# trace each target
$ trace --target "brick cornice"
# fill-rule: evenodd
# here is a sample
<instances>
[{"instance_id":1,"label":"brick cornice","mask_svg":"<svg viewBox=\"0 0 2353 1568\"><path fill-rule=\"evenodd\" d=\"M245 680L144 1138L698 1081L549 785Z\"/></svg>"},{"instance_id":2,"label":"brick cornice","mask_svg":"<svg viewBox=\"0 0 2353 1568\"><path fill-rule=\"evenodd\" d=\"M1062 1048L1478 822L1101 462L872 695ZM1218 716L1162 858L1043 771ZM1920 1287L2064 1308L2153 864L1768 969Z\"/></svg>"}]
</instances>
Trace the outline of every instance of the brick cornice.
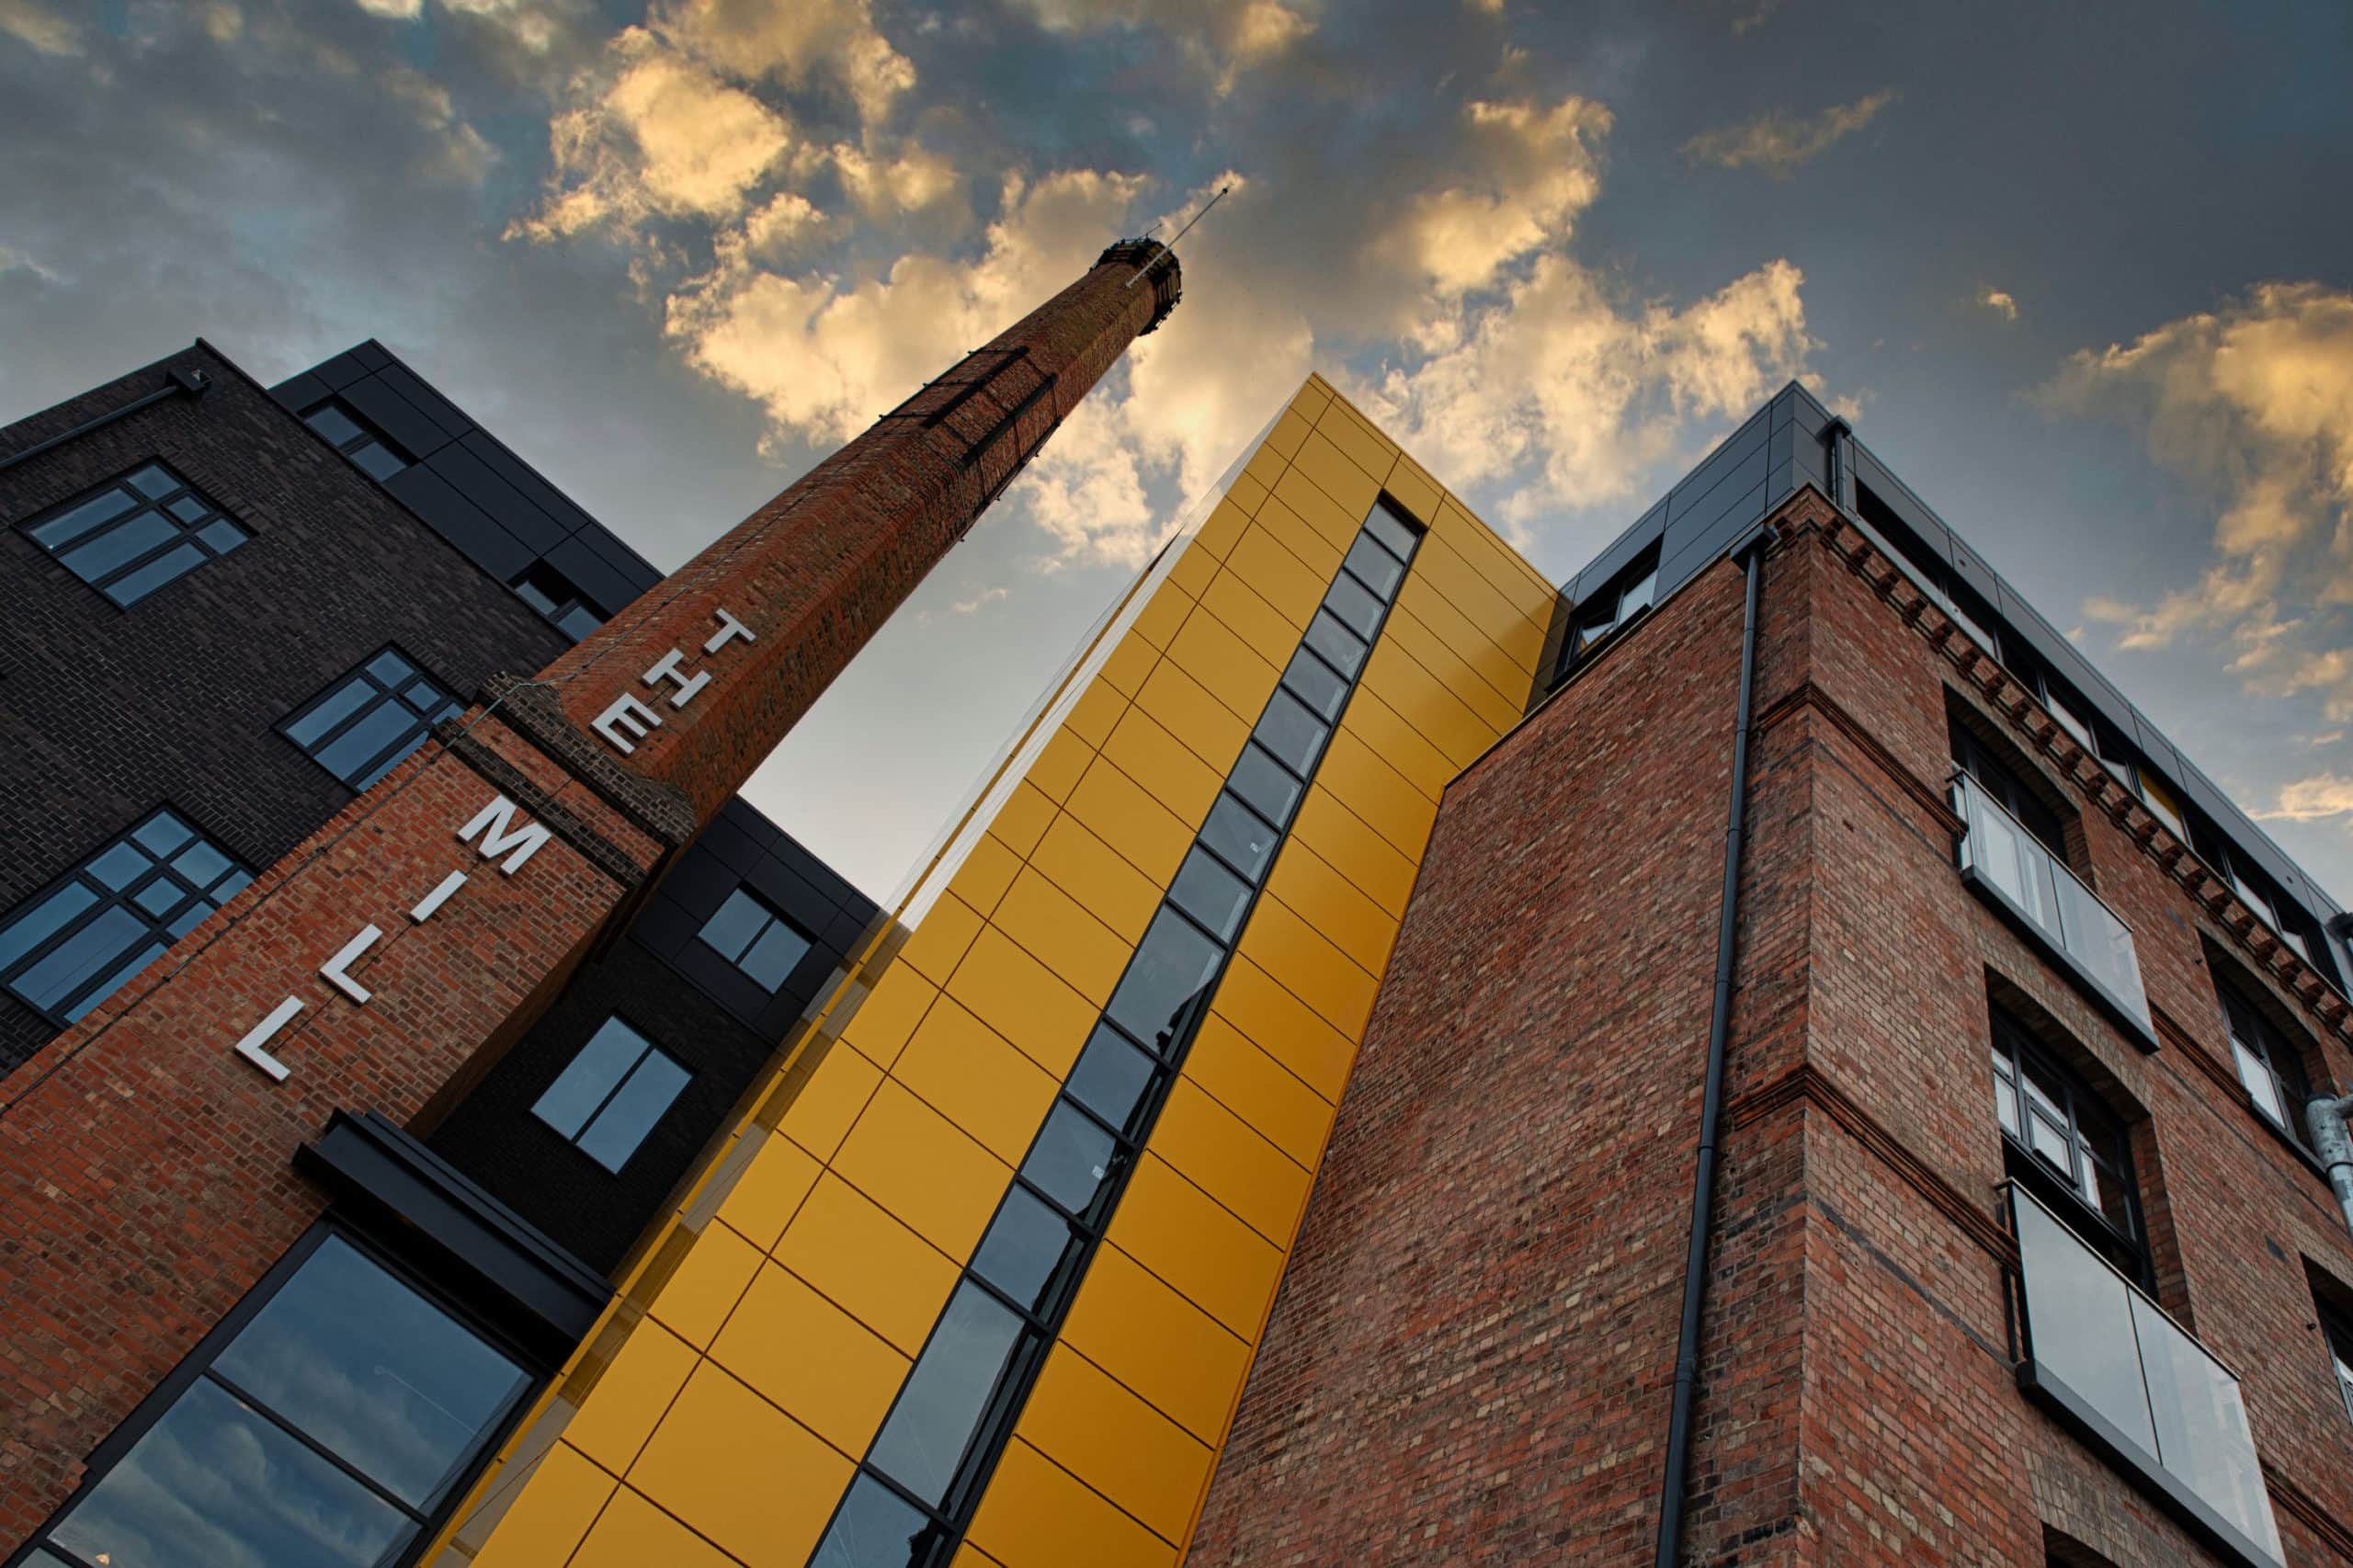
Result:
<instances>
[{"instance_id":1,"label":"brick cornice","mask_svg":"<svg viewBox=\"0 0 2353 1568\"><path fill-rule=\"evenodd\" d=\"M2353 1046L2353 1006L2274 933L2195 854L2056 722L2040 701L1972 640L1867 537L1842 516L1822 530L1806 530L1944 656L1969 687L2029 746L2050 758L2055 769L2147 855L2252 962L2329 1035Z\"/></svg>"},{"instance_id":2,"label":"brick cornice","mask_svg":"<svg viewBox=\"0 0 2353 1568\"><path fill-rule=\"evenodd\" d=\"M2353 1563L2353 1532L2269 1460L2260 1461L2266 1487L2272 1499L2296 1517L2321 1542L2336 1553L2341 1560Z\"/></svg>"},{"instance_id":3,"label":"brick cornice","mask_svg":"<svg viewBox=\"0 0 2353 1568\"><path fill-rule=\"evenodd\" d=\"M1738 1096L1726 1108L1728 1131L1737 1131L1789 1106L1802 1102L1814 1106L1845 1130L1904 1182L1956 1225L1969 1240L2006 1267L2015 1270L2020 1264L2015 1242L1997 1220L1919 1157L1811 1062L1803 1062L1771 1081Z\"/></svg>"},{"instance_id":4,"label":"brick cornice","mask_svg":"<svg viewBox=\"0 0 2353 1568\"><path fill-rule=\"evenodd\" d=\"M1859 719L1810 678L1769 704L1757 718L1755 728L1761 734L1803 710L1816 711L1869 756L1880 769L1948 832L1958 835L1965 826L1941 791L1909 767L1865 728Z\"/></svg>"}]
</instances>

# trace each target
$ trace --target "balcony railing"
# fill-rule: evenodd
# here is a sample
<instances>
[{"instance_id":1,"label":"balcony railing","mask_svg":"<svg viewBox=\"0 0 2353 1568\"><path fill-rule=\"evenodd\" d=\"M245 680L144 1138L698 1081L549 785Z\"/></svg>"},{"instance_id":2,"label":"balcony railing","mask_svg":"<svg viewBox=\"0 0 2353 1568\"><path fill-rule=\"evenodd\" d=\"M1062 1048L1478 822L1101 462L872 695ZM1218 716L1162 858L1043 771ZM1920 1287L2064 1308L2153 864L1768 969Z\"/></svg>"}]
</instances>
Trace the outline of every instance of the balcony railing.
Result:
<instances>
[{"instance_id":1,"label":"balcony railing","mask_svg":"<svg viewBox=\"0 0 2353 1568\"><path fill-rule=\"evenodd\" d=\"M2188 1526L2251 1568L2281 1568L2282 1551L2236 1377L2146 1295L2028 1192L2010 1185L2012 1221L2019 1246L2024 1291L2026 1358L2019 1369L2021 1384L2089 1440Z\"/></svg>"},{"instance_id":2,"label":"balcony railing","mask_svg":"<svg viewBox=\"0 0 2353 1568\"><path fill-rule=\"evenodd\" d=\"M1957 854L1964 878L2073 976L2143 1051L2158 1048L2130 929L2050 850L1964 773L1954 778L1955 807L1967 827Z\"/></svg>"}]
</instances>

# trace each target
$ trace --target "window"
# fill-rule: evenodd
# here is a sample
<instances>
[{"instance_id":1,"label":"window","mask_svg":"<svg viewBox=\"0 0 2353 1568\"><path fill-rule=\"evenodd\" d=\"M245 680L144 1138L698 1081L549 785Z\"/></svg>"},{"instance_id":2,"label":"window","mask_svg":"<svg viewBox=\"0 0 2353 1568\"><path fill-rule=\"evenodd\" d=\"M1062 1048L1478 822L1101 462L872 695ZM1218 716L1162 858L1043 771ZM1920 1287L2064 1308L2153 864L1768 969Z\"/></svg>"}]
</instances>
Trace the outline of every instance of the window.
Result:
<instances>
[{"instance_id":1,"label":"window","mask_svg":"<svg viewBox=\"0 0 2353 1568\"><path fill-rule=\"evenodd\" d=\"M2068 858L2061 816L1974 733L1954 714L1949 726L1955 766L1964 772L2015 820L2063 862Z\"/></svg>"},{"instance_id":2,"label":"window","mask_svg":"<svg viewBox=\"0 0 2353 1568\"><path fill-rule=\"evenodd\" d=\"M702 927L698 937L767 993L777 992L812 946L812 939L762 901L740 886L731 892L720 908Z\"/></svg>"},{"instance_id":3,"label":"window","mask_svg":"<svg viewBox=\"0 0 2353 1568\"><path fill-rule=\"evenodd\" d=\"M139 1568L193 1561L366 1566L390 1561L416 1540L526 1392L531 1380L520 1364L340 1233L321 1226L297 1247L291 1270L274 1275L230 1316L236 1328L218 1349L202 1348L165 1385L162 1409L109 1465L101 1448L86 1484L39 1539L78 1562Z\"/></svg>"},{"instance_id":4,"label":"window","mask_svg":"<svg viewBox=\"0 0 2353 1568\"><path fill-rule=\"evenodd\" d=\"M2240 1079L2258 1113L2303 1146L2310 1147L2303 1111L2312 1093L2300 1050L2248 1000L2234 988L2217 984L2231 1039L2234 1060Z\"/></svg>"},{"instance_id":5,"label":"window","mask_svg":"<svg viewBox=\"0 0 2353 1568\"><path fill-rule=\"evenodd\" d=\"M583 640L603 623L604 617L587 602L583 593L560 573L543 561L535 562L509 585L519 597L575 642Z\"/></svg>"},{"instance_id":6,"label":"window","mask_svg":"<svg viewBox=\"0 0 2353 1568\"><path fill-rule=\"evenodd\" d=\"M414 460L342 400L332 397L302 415L303 422L377 481L384 480L408 467Z\"/></svg>"},{"instance_id":7,"label":"window","mask_svg":"<svg viewBox=\"0 0 2353 1568\"><path fill-rule=\"evenodd\" d=\"M2151 812L2177 838L2187 842L2188 837L2187 820L2180 802L2151 770L2144 767L2136 769L2135 782L2141 798Z\"/></svg>"},{"instance_id":8,"label":"window","mask_svg":"<svg viewBox=\"0 0 2353 1568\"><path fill-rule=\"evenodd\" d=\"M2353 1323L2324 1308L2319 1317L2330 1355L2332 1367L2349 1420L2353 1420Z\"/></svg>"},{"instance_id":9,"label":"window","mask_svg":"<svg viewBox=\"0 0 2353 1568\"><path fill-rule=\"evenodd\" d=\"M281 733L335 777L357 790L364 791L426 740L431 726L462 710L438 684L399 653L388 647L300 710L281 726Z\"/></svg>"},{"instance_id":10,"label":"window","mask_svg":"<svg viewBox=\"0 0 2353 1568\"><path fill-rule=\"evenodd\" d=\"M165 466L155 461L84 494L24 526L26 533L74 573L120 607L128 607L205 562L233 551L249 540L245 530Z\"/></svg>"},{"instance_id":11,"label":"window","mask_svg":"<svg viewBox=\"0 0 2353 1568\"><path fill-rule=\"evenodd\" d=\"M1564 668L1654 604L1656 596L1659 548L1654 544L1603 587L1588 595L1578 607L1563 653Z\"/></svg>"},{"instance_id":12,"label":"window","mask_svg":"<svg viewBox=\"0 0 2353 1568\"><path fill-rule=\"evenodd\" d=\"M2040 1047L2017 1020L1997 1007L1993 1011L1992 1074L1997 1117L2010 1151L2013 1174L2078 1200L2086 1238L2138 1279L2147 1275L2128 1141L2123 1124L2087 1086Z\"/></svg>"},{"instance_id":13,"label":"window","mask_svg":"<svg viewBox=\"0 0 2353 1568\"><path fill-rule=\"evenodd\" d=\"M62 883L21 907L0 928L0 984L61 1027L75 1021L116 992L253 880L250 872L168 810L159 810L91 857Z\"/></svg>"},{"instance_id":14,"label":"window","mask_svg":"<svg viewBox=\"0 0 2353 1568\"><path fill-rule=\"evenodd\" d=\"M608 1170L618 1173L676 1098L691 1074L617 1016L607 1019L534 1105L533 1114Z\"/></svg>"}]
</instances>

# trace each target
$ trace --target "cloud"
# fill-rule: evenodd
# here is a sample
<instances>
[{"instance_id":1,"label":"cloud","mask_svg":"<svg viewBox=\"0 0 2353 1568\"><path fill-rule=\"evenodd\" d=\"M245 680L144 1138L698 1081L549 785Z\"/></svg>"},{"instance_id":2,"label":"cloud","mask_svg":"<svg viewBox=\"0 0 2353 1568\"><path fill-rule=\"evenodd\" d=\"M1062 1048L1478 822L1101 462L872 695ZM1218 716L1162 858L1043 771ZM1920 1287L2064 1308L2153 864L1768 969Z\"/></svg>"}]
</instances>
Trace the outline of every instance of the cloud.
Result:
<instances>
[{"instance_id":1,"label":"cloud","mask_svg":"<svg viewBox=\"0 0 2353 1568\"><path fill-rule=\"evenodd\" d=\"M1729 28L1733 37L1741 37L1763 24L1782 6L1784 0L1756 0L1756 3L1732 20Z\"/></svg>"},{"instance_id":2,"label":"cloud","mask_svg":"<svg viewBox=\"0 0 2353 1568\"><path fill-rule=\"evenodd\" d=\"M922 210L959 193L961 182L948 158L918 146L906 144L880 157L845 142L834 146L831 156L847 192L869 216L884 217Z\"/></svg>"},{"instance_id":3,"label":"cloud","mask_svg":"<svg viewBox=\"0 0 2353 1568\"><path fill-rule=\"evenodd\" d=\"M2353 293L2307 282L2264 284L2217 309L2166 323L2131 343L2077 353L2040 395L2052 410L2109 415L2145 431L2154 459L2213 496L2219 506L2211 557L2195 582L2143 606L2097 597L2083 606L2087 619L2115 627L2119 648L2153 651L2192 638L2222 653L2246 690L2272 697L2313 693L2331 722L2353 721Z\"/></svg>"},{"instance_id":4,"label":"cloud","mask_svg":"<svg viewBox=\"0 0 2353 1568\"><path fill-rule=\"evenodd\" d=\"M2018 308L2015 298L2007 291L1987 287L1978 297L1977 302L2006 321L2015 322L2018 316Z\"/></svg>"},{"instance_id":5,"label":"cloud","mask_svg":"<svg viewBox=\"0 0 2353 1568\"><path fill-rule=\"evenodd\" d=\"M917 85L915 67L877 30L869 0L683 0L654 11L648 22L675 45L739 81L771 79L790 88L815 78L828 79L851 97L862 122L874 125L887 117L900 97Z\"/></svg>"},{"instance_id":6,"label":"cloud","mask_svg":"<svg viewBox=\"0 0 2353 1568\"><path fill-rule=\"evenodd\" d=\"M0 0L0 33L15 38L40 53L59 57L78 55L84 51L79 25L38 0Z\"/></svg>"},{"instance_id":7,"label":"cloud","mask_svg":"<svg viewBox=\"0 0 2353 1568\"><path fill-rule=\"evenodd\" d=\"M1278 61L1315 30L1315 18L1308 7L1278 0L1013 0L1048 31L1064 34L1155 28L1176 41L1187 55L1211 72L1216 96L1230 96L1244 72Z\"/></svg>"},{"instance_id":8,"label":"cloud","mask_svg":"<svg viewBox=\"0 0 2353 1568\"><path fill-rule=\"evenodd\" d=\"M1754 166L1775 177L1785 177L1842 139L1866 127L1897 97L1892 89L1882 89L1850 104L1832 107L1808 119L1778 108L1696 136L1684 145L1685 155L1695 164L1707 164L1729 169Z\"/></svg>"},{"instance_id":9,"label":"cloud","mask_svg":"<svg viewBox=\"0 0 2353 1568\"><path fill-rule=\"evenodd\" d=\"M1594 101L1572 95L1548 108L1528 102L1470 102L1463 111L1471 140L1461 163L1476 171L1470 179L1419 194L1407 208L1401 252L1441 296L1454 296L1489 285L1502 267L1545 244L1565 241L1572 222L1600 193L1597 143L1611 129L1610 110Z\"/></svg>"},{"instance_id":10,"label":"cloud","mask_svg":"<svg viewBox=\"0 0 2353 1568\"><path fill-rule=\"evenodd\" d=\"M2290 781L2280 787L2275 806L2251 813L2259 819L2307 822L2353 816L2353 778L2328 771L2304 778Z\"/></svg>"},{"instance_id":11,"label":"cloud","mask_svg":"<svg viewBox=\"0 0 2353 1568\"><path fill-rule=\"evenodd\" d=\"M949 608L952 613L970 616L990 603L1002 601L1009 597L1009 588L999 585L986 588L969 597L950 603Z\"/></svg>"}]
</instances>

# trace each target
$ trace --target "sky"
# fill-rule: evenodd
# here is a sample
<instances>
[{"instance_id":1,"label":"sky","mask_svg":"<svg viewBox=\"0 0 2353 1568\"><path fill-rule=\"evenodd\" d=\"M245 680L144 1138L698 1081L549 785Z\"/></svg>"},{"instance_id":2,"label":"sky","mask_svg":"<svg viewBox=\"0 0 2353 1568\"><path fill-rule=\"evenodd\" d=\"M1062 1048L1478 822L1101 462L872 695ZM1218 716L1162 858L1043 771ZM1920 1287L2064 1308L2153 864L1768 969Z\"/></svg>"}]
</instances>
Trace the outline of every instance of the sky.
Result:
<instances>
[{"instance_id":1,"label":"sky","mask_svg":"<svg viewBox=\"0 0 2353 1568\"><path fill-rule=\"evenodd\" d=\"M1334 0L307 0L0 1L0 423L206 338L266 381L377 336L656 564L668 570L1127 234L1173 233L1219 187L1231 193L1183 244L1184 302L1133 349L755 778L750 800L879 898L891 895L1097 615L1310 369L1322 371L1557 580L1564 580L1779 385L1800 377L2341 899L2353 893L2353 14L2341 6L1896 6L1793 0L1342 5Z\"/></svg>"}]
</instances>

